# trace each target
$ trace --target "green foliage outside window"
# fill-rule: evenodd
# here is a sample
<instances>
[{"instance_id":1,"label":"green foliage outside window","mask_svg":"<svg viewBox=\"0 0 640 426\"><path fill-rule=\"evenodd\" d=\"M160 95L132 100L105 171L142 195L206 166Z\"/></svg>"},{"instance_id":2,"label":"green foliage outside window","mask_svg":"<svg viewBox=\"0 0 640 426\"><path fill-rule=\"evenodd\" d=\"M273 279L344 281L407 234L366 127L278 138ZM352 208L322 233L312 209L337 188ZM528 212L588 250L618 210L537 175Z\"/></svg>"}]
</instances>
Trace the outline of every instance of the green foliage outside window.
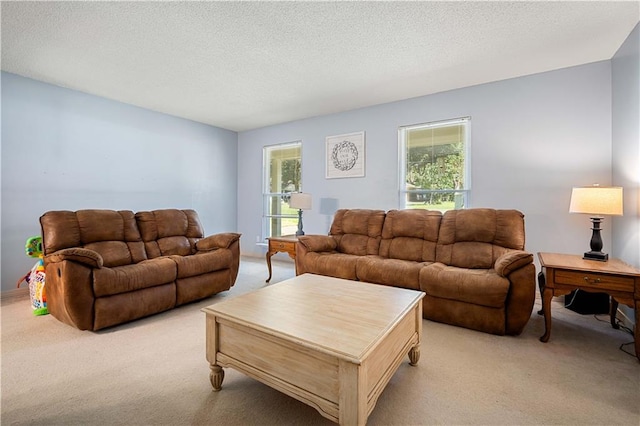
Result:
<instances>
[{"instance_id":1,"label":"green foliage outside window","mask_svg":"<svg viewBox=\"0 0 640 426\"><path fill-rule=\"evenodd\" d=\"M430 147L421 146L409 149L407 154L408 158L407 169L407 183L415 189L429 190L430 191L460 189L464 187L464 148L462 143ZM410 201L423 201L429 204L437 204L454 201L454 192L430 192L426 193L410 193Z\"/></svg>"},{"instance_id":2,"label":"green foliage outside window","mask_svg":"<svg viewBox=\"0 0 640 426\"><path fill-rule=\"evenodd\" d=\"M399 134L402 152L404 153L400 167L404 174L401 184L401 207L408 208L434 209L443 211L464 208L469 190L467 157L469 138L469 122L468 118L467 118L402 127Z\"/></svg>"}]
</instances>

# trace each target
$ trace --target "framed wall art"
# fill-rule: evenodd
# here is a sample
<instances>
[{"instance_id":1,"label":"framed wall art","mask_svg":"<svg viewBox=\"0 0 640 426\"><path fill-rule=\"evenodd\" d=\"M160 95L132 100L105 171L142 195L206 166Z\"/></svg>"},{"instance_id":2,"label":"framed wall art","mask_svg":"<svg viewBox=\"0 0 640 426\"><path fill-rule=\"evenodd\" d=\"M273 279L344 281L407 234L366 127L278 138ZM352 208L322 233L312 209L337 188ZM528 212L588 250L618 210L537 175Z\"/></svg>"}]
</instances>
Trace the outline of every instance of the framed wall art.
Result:
<instances>
[{"instance_id":1,"label":"framed wall art","mask_svg":"<svg viewBox=\"0 0 640 426\"><path fill-rule=\"evenodd\" d=\"M326 137L326 179L335 178L361 177L365 176L365 131Z\"/></svg>"}]
</instances>

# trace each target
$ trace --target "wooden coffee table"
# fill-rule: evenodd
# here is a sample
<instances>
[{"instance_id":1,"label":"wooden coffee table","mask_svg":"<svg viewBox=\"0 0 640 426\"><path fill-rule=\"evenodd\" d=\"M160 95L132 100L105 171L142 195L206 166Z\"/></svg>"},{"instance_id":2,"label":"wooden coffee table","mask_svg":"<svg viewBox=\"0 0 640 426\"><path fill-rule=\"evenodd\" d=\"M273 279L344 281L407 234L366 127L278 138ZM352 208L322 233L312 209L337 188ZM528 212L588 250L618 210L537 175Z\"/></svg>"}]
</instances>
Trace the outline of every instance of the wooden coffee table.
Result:
<instances>
[{"instance_id":1,"label":"wooden coffee table","mask_svg":"<svg viewBox=\"0 0 640 426\"><path fill-rule=\"evenodd\" d=\"M341 424L365 424L383 390L407 354L413 366L419 361L422 323L422 292L309 274L305 274L216 304L203 309L206 314L206 356L210 366L210 379L214 390L220 390L224 377L223 367L230 367L315 408L325 417Z\"/></svg>"}]
</instances>

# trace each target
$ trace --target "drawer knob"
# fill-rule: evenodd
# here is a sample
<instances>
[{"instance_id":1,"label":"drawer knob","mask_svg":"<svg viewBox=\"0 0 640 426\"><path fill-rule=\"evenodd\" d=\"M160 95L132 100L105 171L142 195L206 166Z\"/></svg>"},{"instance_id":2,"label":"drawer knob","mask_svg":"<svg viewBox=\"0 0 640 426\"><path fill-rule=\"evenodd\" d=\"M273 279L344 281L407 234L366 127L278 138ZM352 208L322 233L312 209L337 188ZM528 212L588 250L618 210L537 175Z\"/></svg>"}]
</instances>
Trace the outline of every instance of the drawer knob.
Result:
<instances>
[{"instance_id":1,"label":"drawer knob","mask_svg":"<svg viewBox=\"0 0 640 426\"><path fill-rule=\"evenodd\" d=\"M590 280L589 277L585 276L584 278L585 282L588 282L593 281L595 283L600 283L601 281L601 279L599 278L593 279L595 280Z\"/></svg>"}]
</instances>

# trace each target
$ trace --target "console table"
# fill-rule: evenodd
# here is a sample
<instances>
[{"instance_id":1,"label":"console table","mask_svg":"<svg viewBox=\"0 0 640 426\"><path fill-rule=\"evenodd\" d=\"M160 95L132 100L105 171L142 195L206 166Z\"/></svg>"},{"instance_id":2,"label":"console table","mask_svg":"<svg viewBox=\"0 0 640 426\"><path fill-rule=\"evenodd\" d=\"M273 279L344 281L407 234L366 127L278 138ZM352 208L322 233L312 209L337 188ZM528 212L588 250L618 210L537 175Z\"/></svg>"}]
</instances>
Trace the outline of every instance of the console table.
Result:
<instances>
[{"instance_id":1,"label":"console table","mask_svg":"<svg viewBox=\"0 0 640 426\"><path fill-rule=\"evenodd\" d=\"M296 254L296 244L298 240L296 237L271 237L267 238L268 242L268 249L266 255L266 260L269 272L269 276L266 281L268 284L272 276L272 272L271 257L275 254L279 252L284 252L288 253L289 257L295 260Z\"/></svg>"},{"instance_id":2,"label":"console table","mask_svg":"<svg viewBox=\"0 0 640 426\"><path fill-rule=\"evenodd\" d=\"M551 300L553 296L561 296L578 289L590 292L603 292L608 294L612 297L610 316L612 326L616 329L615 316L619 302L635 310L635 319L636 325L634 329L635 350L637 358L640 362L640 270L633 267L617 259L610 259L605 262L584 259L580 256L576 255L549 253L538 253L538 257L543 271L539 276L543 307L542 311L545 321L545 334L539 338L541 342L548 342L551 331Z\"/></svg>"}]
</instances>

